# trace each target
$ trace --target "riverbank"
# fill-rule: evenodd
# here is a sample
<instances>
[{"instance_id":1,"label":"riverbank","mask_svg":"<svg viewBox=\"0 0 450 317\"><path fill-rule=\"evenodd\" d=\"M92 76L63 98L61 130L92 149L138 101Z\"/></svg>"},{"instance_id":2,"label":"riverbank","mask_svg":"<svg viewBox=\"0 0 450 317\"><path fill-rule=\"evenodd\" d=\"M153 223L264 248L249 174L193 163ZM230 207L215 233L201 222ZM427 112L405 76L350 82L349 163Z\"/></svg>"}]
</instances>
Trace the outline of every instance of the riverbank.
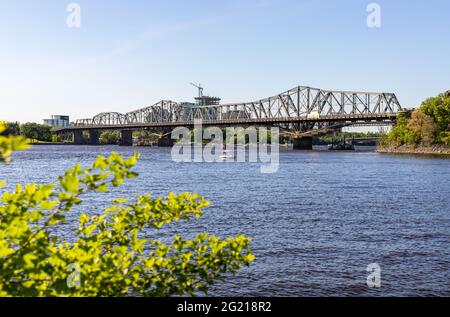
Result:
<instances>
[{"instance_id":1,"label":"riverbank","mask_svg":"<svg viewBox=\"0 0 450 317\"><path fill-rule=\"evenodd\" d=\"M405 145L400 146L390 146L378 147L377 150L378 153L404 154L414 154L435 155L450 155L450 147L445 145L435 145L428 147L416 147Z\"/></svg>"},{"instance_id":2,"label":"riverbank","mask_svg":"<svg viewBox=\"0 0 450 317\"><path fill-rule=\"evenodd\" d=\"M40 145L73 145L72 143L62 142L30 142L29 144L33 146Z\"/></svg>"}]
</instances>

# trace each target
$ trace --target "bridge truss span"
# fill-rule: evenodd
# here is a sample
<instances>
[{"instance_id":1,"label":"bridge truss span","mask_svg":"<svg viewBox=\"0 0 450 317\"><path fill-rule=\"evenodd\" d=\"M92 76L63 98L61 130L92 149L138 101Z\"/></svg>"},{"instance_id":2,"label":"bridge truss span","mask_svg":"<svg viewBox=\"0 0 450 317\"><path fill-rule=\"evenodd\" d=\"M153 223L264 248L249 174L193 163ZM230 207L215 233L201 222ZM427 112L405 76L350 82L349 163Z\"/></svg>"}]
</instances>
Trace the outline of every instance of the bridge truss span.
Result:
<instances>
[{"instance_id":1,"label":"bridge truss span","mask_svg":"<svg viewBox=\"0 0 450 317\"><path fill-rule=\"evenodd\" d=\"M238 103L208 106L198 106L192 103L182 103L164 100L159 102L154 105L123 114L115 112L100 114L91 119L78 120L73 128L97 128L109 127L109 128L130 126L135 127L168 126L191 125L196 120L201 120L205 123L218 124L262 124L266 125L287 124L296 130L307 130L314 125L310 123L327 122L334 125L345 122L392 121L403 110L394 93L376 93L326 90L308 87L300 86L275 96L251 102Z\"/></svg>"}]
</instances>

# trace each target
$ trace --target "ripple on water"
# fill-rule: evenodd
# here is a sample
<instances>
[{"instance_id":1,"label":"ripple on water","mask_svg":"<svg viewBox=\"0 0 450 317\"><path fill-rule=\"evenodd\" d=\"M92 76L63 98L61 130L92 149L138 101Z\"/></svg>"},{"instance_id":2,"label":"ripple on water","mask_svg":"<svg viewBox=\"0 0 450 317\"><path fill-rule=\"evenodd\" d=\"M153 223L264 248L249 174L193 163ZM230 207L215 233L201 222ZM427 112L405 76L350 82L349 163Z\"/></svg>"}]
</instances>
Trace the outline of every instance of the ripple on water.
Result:
<instances>
[{"instance_id":1,"label":"ripple on water","mask_svg":"<svg viewBox=\"0 0 450 317\"><path fill-rule=\"evenodd\" d=\"M253 238L252 246L256 257L255 264L211 288L211 295L232 296L450 296L450 160L404 156L385 156L370 152L345 153L311 152L281 152L279 173L261 175L258 164L177 164L171 161L169 149L141 148L142 156L137 169L141 177L106 195L87 195L85 212L92 212L105 206L113 198L145 193L164 195L170 191L181 192L188 191L200 193L213 202L200 220L169 227L157 235L167 238L175 232L190 236L202 231L208 231L224 237L243 233ZM40 146L28 151L15 154L13 164L0 166L0 177L7 180L9 189L14 183L55 182L57 176L78 162L89 163L99 154L106 155L113 150L129 156L136 149L112 147ZM366 285L367 265L372 263L379 263L382 269L382 288L369 290ZM58 228L58 234L68 239L72 238L74 225L78 217L76 213L69 216L69 223Z\"/></svg>"}]
</instances>

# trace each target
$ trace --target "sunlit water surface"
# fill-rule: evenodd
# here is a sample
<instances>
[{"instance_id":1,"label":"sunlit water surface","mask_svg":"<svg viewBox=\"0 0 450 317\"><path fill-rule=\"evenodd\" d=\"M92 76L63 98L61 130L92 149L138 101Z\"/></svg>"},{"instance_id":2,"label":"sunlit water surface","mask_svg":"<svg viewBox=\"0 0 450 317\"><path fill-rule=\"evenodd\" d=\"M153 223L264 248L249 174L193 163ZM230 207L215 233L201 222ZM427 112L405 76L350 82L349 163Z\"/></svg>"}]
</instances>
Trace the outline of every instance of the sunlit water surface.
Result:
<instances>
[{"instance_id":1,"label":"sunlit water surface","mask_svg":"<svg viewBox=\"0 0 450 317\"><path fill-rule=\"evenodd\" d=\"M256 259L253 265L213 287L210 294L224 296L371 296L450 295L450 159L428 157L380 155L371 149L350 153L320 151L306 152L282 151L280 155L280 169L276 174L260 174L260 164L245 163L175 163L171 160L170 149L154 148L139 148L142 156L137 167L140 177L105 195L95 194L86 197L83 211L92 212L106 205L111 199L149 193L164 195L171 191L200 193L213 203L201 219L169 226L159 233L147 232L149 236L167 237L175 233L189 237L205 231L224 237L242 234L253 238L252 246ZM0 179L7 179L7 189L12 189L15 183L53 183L65 170L78 162L89 164L97 155L117 151L128 157L136 149L124 147L36 146L31 150L15 154L13 164L0 166ZM366 284L367 275L366 268L370 263L378 263L382 270L382 284L380 289L369 289ZM67 224L59 228L58 234L70 241L79 215L71 214Z\"/></svg>"}]
</instances>

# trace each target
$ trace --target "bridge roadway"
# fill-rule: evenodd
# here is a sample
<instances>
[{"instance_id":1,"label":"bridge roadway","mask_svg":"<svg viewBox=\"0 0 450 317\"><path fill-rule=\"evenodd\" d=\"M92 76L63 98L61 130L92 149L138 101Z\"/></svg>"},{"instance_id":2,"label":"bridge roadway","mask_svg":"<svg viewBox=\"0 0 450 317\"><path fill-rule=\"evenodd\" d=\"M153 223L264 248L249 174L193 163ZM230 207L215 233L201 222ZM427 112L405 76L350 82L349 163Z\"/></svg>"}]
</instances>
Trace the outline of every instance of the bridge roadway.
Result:
<instances>
[{"instance_id":1,"label":"bridge roadway","mask_svg":"<svg viewBox=\"0 0 450 317\"><path fill-rule=\"evenodd\" d=\"M322 134L348 126L355 125L377 125L394 124L399 113L404 112L395 95L391 93L369 93L323 90L300 86L279 95L254 102L213 106L198 106L188 103L178 103L170 101L162 101L152 106L124 114L114 112L110 113L102 113L91 119L82 119L67 128L58 129L56 133L73 135L72 141L76 144L84 144L83 131L89 132L89 144L95 145L99 143L100 131L111 130L121 130L121 145L133 145L132 131L139 130L150 130L161 136L159 145L171 146L170 131L177 127L184 127L193 128L196 123L201 122L203 127L214 126L222 127L235 126L277 126L283 131L292 135L295 149L312 149L312 136Z\"/></svg>"}]
</instances>

